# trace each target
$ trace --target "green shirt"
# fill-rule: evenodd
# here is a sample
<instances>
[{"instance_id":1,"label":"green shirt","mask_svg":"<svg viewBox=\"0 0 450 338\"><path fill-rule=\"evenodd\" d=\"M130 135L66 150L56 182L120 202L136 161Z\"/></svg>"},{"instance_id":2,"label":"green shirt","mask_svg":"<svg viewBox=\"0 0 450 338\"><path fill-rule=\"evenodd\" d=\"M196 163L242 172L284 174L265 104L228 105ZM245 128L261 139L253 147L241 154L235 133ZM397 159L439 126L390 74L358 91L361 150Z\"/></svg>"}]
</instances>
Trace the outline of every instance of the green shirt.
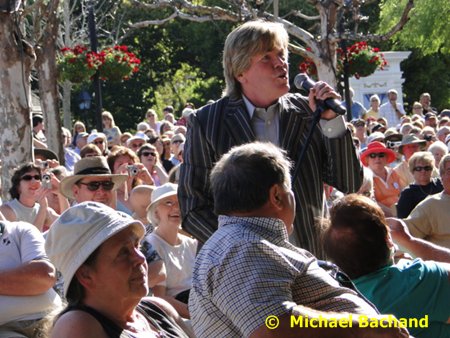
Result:
<instances>
[{"instance_id":1,"label":"green shirt","mask_svg":"<svg viewBox=\"0 0 450 338\"><path fill-rule=\"evenodd\" d=\"M413 261L402 260L396 265L387 266L370 274L358 278L353 281L362 294L375 304L382 314L393 314L398 318L422 318L428 314L428 328L408 327L409 333L418 338L429 338L450 337L450 325L446 323L450 315L450 284L447 272L441 265L432 261L423 262L420 258Z\"/></svg>"}]
</instances>

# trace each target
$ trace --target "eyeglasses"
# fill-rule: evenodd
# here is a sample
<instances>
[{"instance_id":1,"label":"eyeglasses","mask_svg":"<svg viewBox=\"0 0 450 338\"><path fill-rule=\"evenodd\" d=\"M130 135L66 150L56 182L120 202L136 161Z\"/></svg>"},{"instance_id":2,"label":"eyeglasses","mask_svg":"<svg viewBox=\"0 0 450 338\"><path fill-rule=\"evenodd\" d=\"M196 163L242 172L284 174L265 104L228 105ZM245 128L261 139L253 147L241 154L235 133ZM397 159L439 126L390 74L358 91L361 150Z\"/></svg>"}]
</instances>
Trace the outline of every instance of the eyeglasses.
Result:
<instances>
[{"instance_id":1,"label":"eyeglasses","mask_svg":"<svg viewBox=\"0 0 450 338\"><path fill-rule=\"evenodd\" d=\"M139 147L143 146L144 143L141 143L137 144L133 143L129 146L132 148L141 148Z\"/></svg>"},{"instance_id":2,"label":"eyeglasses","mask_svg":"<svg viewBox=\"0 0 450 338\"><path fill-rule=\"evenodd\" d=\"M386 154L384 153L372 153L368 155L369 157L373 159L379 157L377 158L382 158L386 157Z\"/></svg>"},{"instance_id":3,"label":"eyeglasses","mask_svg":"<svg viewBox=\"0 0 450 338\"><path fill-rule=\"evenodd\" d=\"M141 156L147 157L151 155L151 156L156 157L156 153L154 152L142 152Z\"/></svg>"},{"instance_id":4,"label":"eyeglasses","mask_svg":"<svg viewBox=\"0 0 450 338\"><path fill-rule=\"evenodd\" d=\"M416 171L421 172L422 170L427 171L432 171L432 166L416 166L418 167L414 167L413 170L414 171Z\"/></svg>"},{"instance_id":5,"label":"eyeglasses","mask_svg":"<svg viewBox=\"0 0 450 338\"><path fill-rule=\"evenodd\" d=\"M161 204L164 205L164 206L172 208L174 206L178 204L178 202L174 201L166 201L163 203Z\"/></svg>"},{"instance_id":6,"label":"eyeglasses","mask_svg":"<svg viewBox=\"0 0 450 338\"><path fill-rule=\"evenodd\" d=\"M110 191L113 189L114 185L115 184L111 181L94 181L92 182L86 183L80 182L77 184L85 185L89 191L97 191L100 187L100 186L106 191Z\"/></svg>"},{"instance_id":7,"label":"eyeglasses","mask_svg":"<svg viewBox=\"0 0 450 338\"><path fill-rule=\"evenodd\" d=\"M41 176L39 175L25 175L21 177L22 180L27 181L31 181L33 179L37 181L41 181Z\"/></svg>"}]
</instances>

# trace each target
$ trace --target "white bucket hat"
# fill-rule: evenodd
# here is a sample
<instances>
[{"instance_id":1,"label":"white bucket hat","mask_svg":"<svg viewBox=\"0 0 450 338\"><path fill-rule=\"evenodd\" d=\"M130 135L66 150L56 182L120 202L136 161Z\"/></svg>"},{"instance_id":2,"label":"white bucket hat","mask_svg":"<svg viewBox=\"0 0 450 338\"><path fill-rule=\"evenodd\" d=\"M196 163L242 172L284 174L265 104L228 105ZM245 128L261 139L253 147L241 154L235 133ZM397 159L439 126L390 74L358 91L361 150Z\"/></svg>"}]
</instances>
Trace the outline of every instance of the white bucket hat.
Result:
<instances>
[{"instance_id":1,"label":"white bucket hat","mask_svg":"<svg viewBox=\"0 0 450 338\"><path fill-rule=\"evenodd\" d=\"M148 219L153 220L153 217L154 218L152 214L155 206L157 202L167 197L177 195L177 193L178 185L173 183L166 183L154 189L151 195L151 202L147 209L147 215Z\"/></svg>"},{"instance_id":2,"label":"white bucket hat","mask_svg":"<svg viewBox=\"0 0 450 338\"><path fill-rule=\"evenodd\" d=\"M102 138L106 143L107 139L105 134L101 132L94 131L88 136L87 143L93 143L96 139L101 138Z\"/></svg>"},{"instance_id":3,"label":"white bucket hat","mask_svg":"<svg viewBox=\"0 0 450 338\"><path fill-rule=\"evenodd\" d=\"M119 212L103 204L95 202L83 202L67 209L52 225L47 234L45 245L45 249L50 260L62 274L64 279L64 296L66 296L71 282L77 270L100 245L113 236L128 227L132 227L134 232L142 239L145 233L145 228L142 223L132 218L124 213Z\"/></svg>"}]
</instances>

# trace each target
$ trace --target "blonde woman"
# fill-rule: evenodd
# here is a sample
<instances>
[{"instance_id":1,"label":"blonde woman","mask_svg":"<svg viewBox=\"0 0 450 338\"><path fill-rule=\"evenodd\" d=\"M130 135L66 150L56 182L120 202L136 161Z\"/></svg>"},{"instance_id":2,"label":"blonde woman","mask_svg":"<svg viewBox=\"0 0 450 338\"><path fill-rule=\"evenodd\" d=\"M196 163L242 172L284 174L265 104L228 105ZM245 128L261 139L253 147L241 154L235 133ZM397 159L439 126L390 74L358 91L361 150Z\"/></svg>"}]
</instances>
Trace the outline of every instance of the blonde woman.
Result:
<instances>
[{"instance_id":1,"label":"blonde woman","mask_svg":"<svg viewBox=\"0 0 450 338\"><path fill-rule=\"evenodd\" d=\"M115 145L120 145L120 140L121 132L119 128L115 124L114 119L111 113L105 110L102 114L103 133L106 135L108 144L108 148L110 148Z\"/></svg>"}]
</instances>

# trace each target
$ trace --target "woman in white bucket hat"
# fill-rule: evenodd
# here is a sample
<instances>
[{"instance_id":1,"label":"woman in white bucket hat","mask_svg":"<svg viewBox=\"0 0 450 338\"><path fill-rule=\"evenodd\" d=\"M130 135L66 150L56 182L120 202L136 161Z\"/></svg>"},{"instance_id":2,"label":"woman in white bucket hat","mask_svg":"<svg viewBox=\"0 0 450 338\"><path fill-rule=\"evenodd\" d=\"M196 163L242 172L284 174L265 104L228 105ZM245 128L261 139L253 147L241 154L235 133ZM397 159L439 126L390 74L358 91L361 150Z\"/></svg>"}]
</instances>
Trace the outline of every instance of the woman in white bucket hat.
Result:
<instances>
[{"instance_id":1,"label":"woman in white bucket hat","mask_svg":"<svg viewBox=\"0 0 450 338\"><path fill-rule=\"evenodd\" d=\"M57 219L48 232L45 248L50 259L61 273L64 279L64 295L67 299L69 305L57 318L50 337L59 338L90 337L165 337L188 337L183 330L185 326L176 311L166 302L160 299L145 297L148 291L147 278L147 266L145 258L140 250L140 242L145 232L144 226L139 222L100 203L92 202L83 202L67 210Z\"/></svg>"}]
</instances>

